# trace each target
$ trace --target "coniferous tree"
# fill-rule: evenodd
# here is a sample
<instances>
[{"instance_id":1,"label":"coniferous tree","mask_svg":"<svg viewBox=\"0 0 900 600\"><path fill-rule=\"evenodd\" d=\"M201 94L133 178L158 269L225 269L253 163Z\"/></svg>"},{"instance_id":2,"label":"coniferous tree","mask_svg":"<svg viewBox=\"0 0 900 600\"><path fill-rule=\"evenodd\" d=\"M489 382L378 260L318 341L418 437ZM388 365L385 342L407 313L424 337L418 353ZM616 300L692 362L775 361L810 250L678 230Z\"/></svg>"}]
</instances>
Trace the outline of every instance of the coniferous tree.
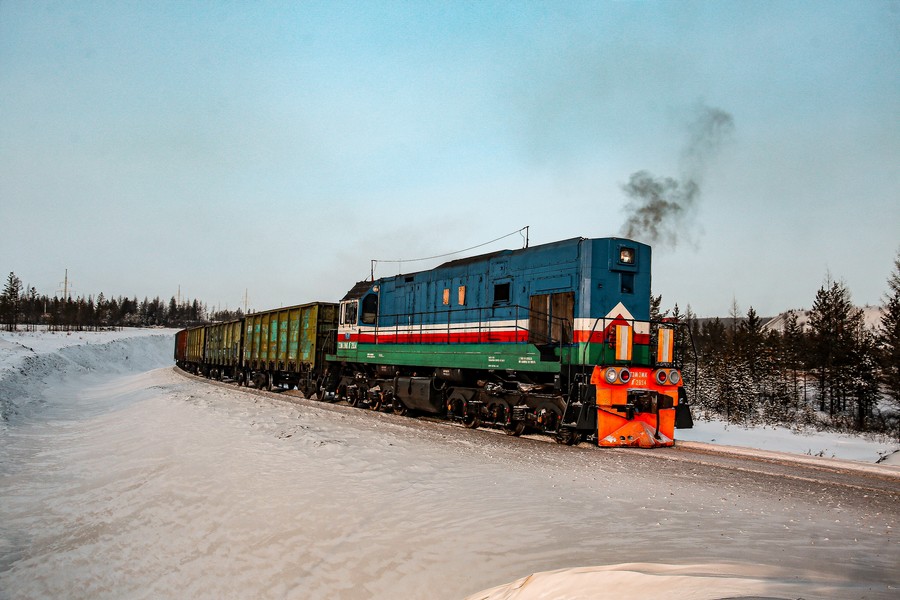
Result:
<instances>
[{"instance_id":1,"label":"coniferous tree","mask_svg":"<svg viewBox=\"0 0 900 600\"><path fill-rule=\"evenodd\" d=\"M650 299L650 317L651 321L659 321L668 315L668 311L663 312L661 309L662 294L654 296L651 292Z\"/></svg>"},{"instance_id":2,"label":"coniferous tree","mask_svg":"<svg viewBox=\"0 0 900 600\"><path fill-rule=\"evenodd\" d=\"M895 411L900 414L900 251L894 261L894 269L888 280L889 290L884 298L882 317L879 326L877 339L880 371L880 380L887 395L891 400ZM900 436L900 421L896 424L898 436Z\"/></svg>"},{"instance_id":3,"label":"coniferous tree","mask_svg":"<svg viewBox=\"0 0 900 600\"><path fill-rule=\"evenodd\" d=\"M2 309L2 313L0 317L7 326L8 331L16 331L19 320L22 284L20 279L12 272L10 272L0 298L0 309Z\"/></svg>"},{"instance_id":4,"label":"coniferous tree","mask_svg":"<svg viewBox=\"0 0 900 600\"><path fill-rule=\"evenodd\" d=\"M880 395L878 377L878 364L877 341L874 332L865 327L863 319L861 317L856 325L854 345L851 355L852 368L848 369L845 375L848 379L848 395L855 404L854 427L859 431L864 431L870 429L870 423Z\"/></svg>"},{"instance_id":5,"label":"coniferous tree","mask_svg":"<svg viewBox=\"0 0 900 600\"><path fill-rule=\"evenodd\" d=\"M815 373L818 385L819 407L821 412L827 411L832 420L836 417L846 415L850 403L861 401L856 395L857 388L854 383L854 372L871 351L862 335L864 324L862 312L853 306L849 291L843 283L835 282L829 278L824 286L818 290L810 315L810 368Z\"/></svg>"},{"instance_id":6,"label":"coniferous tree","mask_svg":"<svg viewBox=\"0 0 900 600\"><path fill-rule=\"evenodd\" d=\"M784 331L781 337L781 348L780 365L786 374L789 388L789 399L782 408L785 418L792 420L802 412L805 421L807 417L806 375L803 366L806 361L806 337L798 321L798 314L791 310L786 317Z\"/></svg>"}]
</instances>

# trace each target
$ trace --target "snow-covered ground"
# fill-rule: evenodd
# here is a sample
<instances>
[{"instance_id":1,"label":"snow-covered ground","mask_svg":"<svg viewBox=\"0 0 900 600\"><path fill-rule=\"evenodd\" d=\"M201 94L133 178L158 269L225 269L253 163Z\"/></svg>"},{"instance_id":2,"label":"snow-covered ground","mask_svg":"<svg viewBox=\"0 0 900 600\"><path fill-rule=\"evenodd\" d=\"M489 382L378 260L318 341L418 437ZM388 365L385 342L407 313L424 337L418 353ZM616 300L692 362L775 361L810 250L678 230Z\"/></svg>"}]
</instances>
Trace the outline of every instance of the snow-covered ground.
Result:
<instances>
[{"instance_id":1,"label":"snow-covered ground","mask_svg":"<svg viewBox=\"0 0 900 600\"><path fill-rule=\"evenodd\" d=\"M0 333L0 555L0 598L251 598L609 598L613 597L718 598L739 596L859 598L895 598L899 584L898 508L889 499L852 490L832 492L805 482L759 480L722 471L699 474L697 465L665 465L640 453L574 449L307 401L292 402L186 379L171 370L174 331L147 330L73 334ZM713 430L700 423L695 433L715 436L715 443L732 443L741 428ZM876 441L869 456L824 452L848 458L878 458ZM819 447L807 442L793 448L816 454ZM788 438L787 432L767 432L773 440Z\"/></svg>"},{"instance_id":2,"label":"snow-covered ground","mask_svg":"<svg viewBox=\"0 0 900 600\"><path fill-rule=\"evenodd\" d=\"M900 443L885 436L861 436L831 432L808 430L794 430L784 427L770 426L747 427L727 423L721 420L706 420L695 418L694 428L676 431L677 440L684 441L733 446L821 457L842 459L873 463L900 465Z\"/></svg>"}]
</instances>

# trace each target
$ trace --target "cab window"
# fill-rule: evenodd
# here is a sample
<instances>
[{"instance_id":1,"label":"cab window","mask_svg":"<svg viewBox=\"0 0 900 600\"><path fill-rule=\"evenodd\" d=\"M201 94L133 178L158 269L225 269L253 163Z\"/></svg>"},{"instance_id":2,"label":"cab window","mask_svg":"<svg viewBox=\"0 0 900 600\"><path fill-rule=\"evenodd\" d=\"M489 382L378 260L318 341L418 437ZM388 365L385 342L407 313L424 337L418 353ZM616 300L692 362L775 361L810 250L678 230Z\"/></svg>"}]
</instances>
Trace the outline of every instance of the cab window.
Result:
<instances>
[{"instance_id":1,"label":"cab window","mask_svg":"<svg viewBox=\"0 0 900 600\"><path fill-rule=\"evenodd\" d=\"M355 325L357 321L358 305L358 301L346 302L342 307L343 311L343 316L340 322L344 325Z\"/></svg>"},{"instance_id":2,"label":"cab window","mask_svg":"<svg viewBox=\"0 0 900 600\"><path fill-rule=\"evenodd\" d=\"M361 319L362 323L371 325L376 323L378 308L378 295L373 293L368 295L363 299L362 310L362 315Z\"/></svg>"}]
</instances>

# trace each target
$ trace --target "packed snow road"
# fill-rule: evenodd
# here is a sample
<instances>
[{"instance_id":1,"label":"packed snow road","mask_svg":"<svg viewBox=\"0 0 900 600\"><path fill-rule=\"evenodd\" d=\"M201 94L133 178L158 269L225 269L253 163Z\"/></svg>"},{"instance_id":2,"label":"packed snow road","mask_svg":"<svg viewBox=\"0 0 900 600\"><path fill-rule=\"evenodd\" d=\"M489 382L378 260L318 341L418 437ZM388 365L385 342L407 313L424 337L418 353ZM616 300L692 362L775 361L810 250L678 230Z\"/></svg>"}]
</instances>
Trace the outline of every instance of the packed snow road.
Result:
<instances>
[{"instance_id":1,"label":"packed snow road","mask_svg":"<svg viewBox=\"0 0 900 600\"><path fill-rule=\"evenodd\" d=\"M170 367L170 337L128 339L92 349L119 361L62 360L82 366L58 372L18 363L0 377L0 392L10 410L0 429L0 598L143 598L174 597L412 598L529 597L521 585L518 594L478 592L541 571L603 565L602 569L568 575L558 591L580 585L581 597L622 597L637 589L641 596L715 598L749 595L776 597L896 598L898 586L900 493L889 483L871 483L871 478L829 483L818 477L798 477L703 459L683 460L677 450L667 453L571 448L305 400L252 393L182 377ZM532 589L549 578L531 578Z\"/></svg>"}]
</instances>

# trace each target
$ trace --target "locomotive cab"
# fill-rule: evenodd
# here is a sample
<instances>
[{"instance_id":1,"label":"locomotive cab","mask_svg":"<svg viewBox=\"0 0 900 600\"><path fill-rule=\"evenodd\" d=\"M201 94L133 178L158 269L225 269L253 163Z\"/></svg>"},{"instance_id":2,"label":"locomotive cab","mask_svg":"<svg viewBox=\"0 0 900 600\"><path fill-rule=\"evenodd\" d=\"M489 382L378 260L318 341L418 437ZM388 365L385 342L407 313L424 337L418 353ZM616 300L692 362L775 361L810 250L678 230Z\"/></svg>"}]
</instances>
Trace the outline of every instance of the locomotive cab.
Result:
<instances>
[{"instance_id":1,"label":"locomotive cab","mask_svg":"<svg viewBox=\"0 0 900 600\"><path fill-rule=\"evenodd\" d=\"M363 281L357 283L344 297L339 304L338 328L337 333L337 351L356 351L360 340L362 330L373 331L372 326L376 325L379 312L379 286L370 281Z\"/></svg>"}]
</instances>

